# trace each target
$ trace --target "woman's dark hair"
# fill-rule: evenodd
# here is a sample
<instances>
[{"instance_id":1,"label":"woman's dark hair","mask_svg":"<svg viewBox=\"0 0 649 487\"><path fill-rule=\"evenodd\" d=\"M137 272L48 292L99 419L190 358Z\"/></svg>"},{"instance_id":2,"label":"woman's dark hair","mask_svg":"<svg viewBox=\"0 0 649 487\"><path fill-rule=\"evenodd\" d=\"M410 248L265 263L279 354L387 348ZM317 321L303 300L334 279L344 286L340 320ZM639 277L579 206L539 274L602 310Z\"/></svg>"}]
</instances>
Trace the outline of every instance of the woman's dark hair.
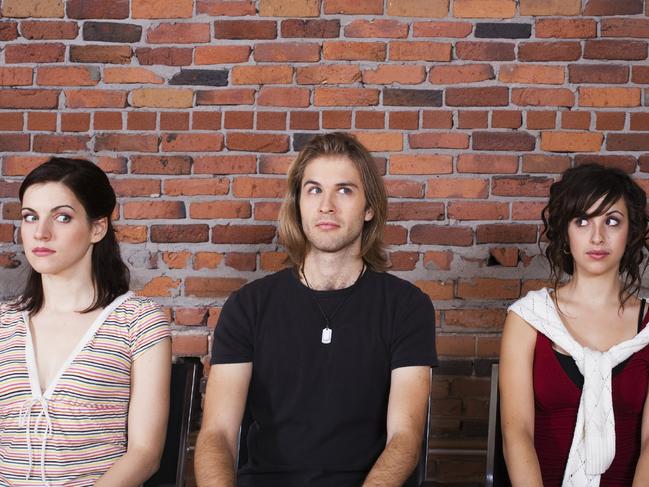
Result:
<instances>
[{"instance_id":1,"label":"woman's dark hair","mask_svg":"<svg viewBox=\"0 0 649 487\"><path fill-rule=\"evenodd\" d=\"M647 198L645 191L626 174L619 169L606 167L596 164L585 164L565 171L560 181L551 185L549 201L542 213L544 227L543 234L548 242L545 253L551 267L551 276L555 290L565 274L572 275L574 271L574 260L569 250L568 225L574 219L580 217L588 218L605 214L611 206L622 198L627 207L629 226L626 248L620 263L619 273L623 280L619 297L622 307L630 296L638 293L644 268L645 252L647 248L648 218L646 210ZM601 199L602 200L596 209L588 214L588 210Z\"/></svg>"},{"instance_id":2,"label":"woman's dark hair","mask_svg":"<svg viewBox=\"0 0 649 487\"><path fill-rule=\"evenodd\" d=\"M19 190L19 198L21 202L27 189L33 185L54 182L64 184L75 196L83 206L90 221L107 217L107 231L103 239L94 244L92 251L92 278L95 288L94 302L82 312L86 313L107 306L118 296L128 291L129 285L129 270L121 259L119 247L111 220L111 216L116 204L116 196L105 173L93 163L86 160L54 157L30 172L23 181ZM44 302L41 275L31 267L29 275L22 295L17 302L19 308L33 314L40 310Z\"/></svg>"}]
</instances>

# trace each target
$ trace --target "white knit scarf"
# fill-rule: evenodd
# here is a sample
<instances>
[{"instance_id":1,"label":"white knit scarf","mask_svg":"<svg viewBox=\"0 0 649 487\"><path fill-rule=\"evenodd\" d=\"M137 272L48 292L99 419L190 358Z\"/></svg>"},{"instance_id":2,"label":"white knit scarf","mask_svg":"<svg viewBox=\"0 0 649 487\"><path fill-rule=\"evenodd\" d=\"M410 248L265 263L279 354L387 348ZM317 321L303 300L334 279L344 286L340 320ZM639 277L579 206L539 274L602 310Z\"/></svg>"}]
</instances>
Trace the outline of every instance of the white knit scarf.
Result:
<instances>
[{"instance_id":1,"label":"white knit scarf","mask_svg":"<svg viewBox=\"0 0 649 487\"><path fill-rule=\"evenodd\" d=\"M579 405L575 429L562 485L564 487L599 487L600 477L609 467L615 456L615 423L612 401L612 369L649 343L649 325L633 338L615 345L606 352L595 351L580 345L568 332L561 320L548 290L544 288L538 291L532 291L508 308L515 313L554 343L571 355L584 378L584 383Z\"/></svg>"}]
</instances>

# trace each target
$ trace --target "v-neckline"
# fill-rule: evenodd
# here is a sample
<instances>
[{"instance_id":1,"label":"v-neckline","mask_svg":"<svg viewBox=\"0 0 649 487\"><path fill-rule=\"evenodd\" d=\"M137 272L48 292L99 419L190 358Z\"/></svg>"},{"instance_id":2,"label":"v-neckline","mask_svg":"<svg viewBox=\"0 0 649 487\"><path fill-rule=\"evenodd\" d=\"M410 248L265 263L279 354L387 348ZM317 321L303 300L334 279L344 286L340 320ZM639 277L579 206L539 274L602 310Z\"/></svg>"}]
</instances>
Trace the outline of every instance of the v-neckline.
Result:
<instances>
[{"instance_id":1,"label":"v-neckline","mask_svg":"<svg viewBox=\"0 0 649 487\"><path fill-rule=\"evenodd\" d=\"M45 390L40 387L40 376L35 354L33 340L30 328L30 319L27 310L22 313L23 324L25 328L26 335L25 344L25 355L32 396L37 399L41 398L50 399L62 376L76 358L93 337L98 329L115 309L127 299L134 294L130 291L117 297L106 307L102 311L95 319L91 325L81 338L75 347L61 365L54 377Z\"/></svg>"}]
</instances>

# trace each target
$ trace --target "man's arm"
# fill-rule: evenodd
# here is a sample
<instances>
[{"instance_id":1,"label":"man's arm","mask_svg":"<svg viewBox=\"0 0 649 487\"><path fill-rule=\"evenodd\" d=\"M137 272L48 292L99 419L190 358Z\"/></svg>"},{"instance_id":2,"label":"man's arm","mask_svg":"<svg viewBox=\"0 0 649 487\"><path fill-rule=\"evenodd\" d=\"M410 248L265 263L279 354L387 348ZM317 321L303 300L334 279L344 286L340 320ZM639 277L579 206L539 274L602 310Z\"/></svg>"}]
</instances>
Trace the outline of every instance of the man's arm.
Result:
<instances>
[{"instance_id":1,"label":"man's arm","mask_svg":"<svg viewBox=\"0 0 649 487\"><path fill-rule=\"evenodd\" d=\"M420 454L423 432L427 413L427 405L430 392L430 366L410 366L392 370L387 416L387 435L386 446L369 473L364 483L364 487L379 487L400 486L404 484L416 467Z\"/></svg>"},{"instance_id":2,"label":"man's arm","mask_svg":"<svg viewBox=\"0 0 649 487\"><path fill-rule=\"evenodd\" d=\"M224 364L213 365L210 371L205 398L204 411L202 423L196 446L195 459L196 480L199 487L233 487L235 483L235 464L237 456L237 440L246 402L252 371L252 362L246 363Z\"/></svg>"}]
</instances>

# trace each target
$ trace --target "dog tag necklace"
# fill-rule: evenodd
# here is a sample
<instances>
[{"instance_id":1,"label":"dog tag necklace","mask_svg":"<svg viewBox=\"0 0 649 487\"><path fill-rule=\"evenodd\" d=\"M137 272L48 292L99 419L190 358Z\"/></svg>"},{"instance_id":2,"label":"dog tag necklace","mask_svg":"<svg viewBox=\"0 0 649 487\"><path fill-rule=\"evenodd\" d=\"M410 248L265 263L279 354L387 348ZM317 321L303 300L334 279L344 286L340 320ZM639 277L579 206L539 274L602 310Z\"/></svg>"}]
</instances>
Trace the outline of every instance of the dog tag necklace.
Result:
<instances>
[{"instance_id":1,"label":"dog tag necklace","mask_svg":"<svg viewBox=\"0 0 649 487\"><path fill-rule=\"evenodd\" d=\"M332 340L332 333L331 322L337 313L347 301L355 290L353 288L339 303L330 316L327 315L321 305L316 295L315 291L310 285L305 274L303 266L300 270L304 279L307 288L309 289L318 309L322 316L325 322L325 326L322 330L321 339L321 343L326 344L330 344ZM354 287L362 275L365 269L365 265L364 262L360 272L354 283L349 287Z\"/></svg>"}]
</instances>

